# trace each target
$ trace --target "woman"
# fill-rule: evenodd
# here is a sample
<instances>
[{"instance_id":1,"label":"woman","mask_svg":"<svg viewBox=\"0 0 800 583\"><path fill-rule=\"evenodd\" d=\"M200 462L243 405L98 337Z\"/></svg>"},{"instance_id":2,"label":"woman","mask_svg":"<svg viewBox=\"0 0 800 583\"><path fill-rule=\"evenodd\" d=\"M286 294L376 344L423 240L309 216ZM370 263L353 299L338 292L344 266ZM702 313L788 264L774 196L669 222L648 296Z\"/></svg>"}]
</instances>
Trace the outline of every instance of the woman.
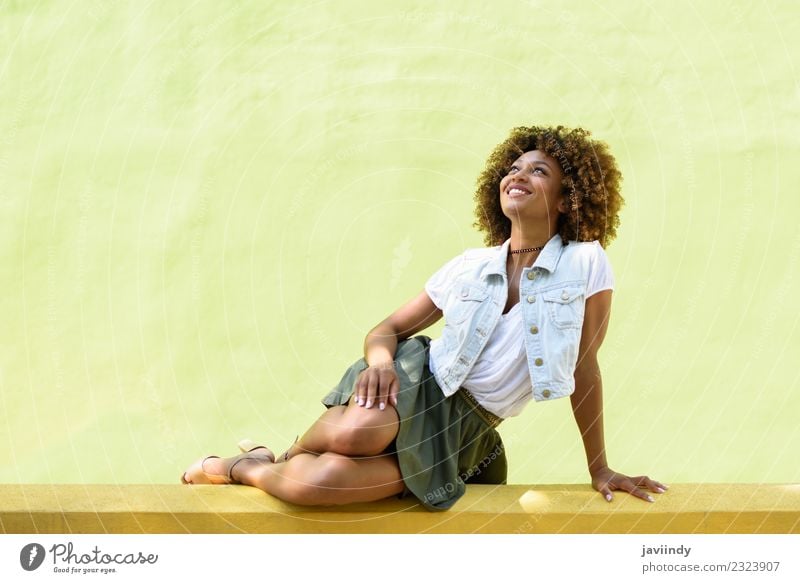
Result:
<instances>
[{"instance_id":1,"label":"woman","mask_svg":"<svg viewBox=\"0 0 800 583\"><path fill-rule=\"evenodd\" d=\"M429 510L447 510L463 495L466 483L506 483L507 468L503 444L495 427L505 418L519 414L527 403L568 396L583 440L593 487L611 502L613 489L653 502L647 491L662 492L668 487L645 476L630 477L608 468L603 438L601 377L597 357L609 320L614 275L603 248L614 239L623 200L618 189L622 177L606 144L593 140L585 129L517 127L491 154L476 186L476 226L485 233L486 248L469 249L449 261L428 280L423 291L371 330L365 339L364 357L348 368L339 384L322 401L328 408L305 434L277 459L267 447L241 442L242 455L225 459L212 456L196 461L181 478L184 483L239 483L255 486L283 500L304 505L346 504L412 494ZM440 339L414 335L444 316L446 324Z\"/></svg>"}]
</instances>

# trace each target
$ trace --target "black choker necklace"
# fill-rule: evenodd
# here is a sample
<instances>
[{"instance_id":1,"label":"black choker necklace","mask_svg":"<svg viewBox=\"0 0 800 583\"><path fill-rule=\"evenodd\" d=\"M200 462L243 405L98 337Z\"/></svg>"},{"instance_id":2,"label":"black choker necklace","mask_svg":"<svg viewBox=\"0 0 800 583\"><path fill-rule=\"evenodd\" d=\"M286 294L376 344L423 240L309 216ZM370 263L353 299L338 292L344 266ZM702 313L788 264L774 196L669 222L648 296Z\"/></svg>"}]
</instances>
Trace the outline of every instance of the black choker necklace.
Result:
<instances>
[{"instance_id":1,"label":"black choker necklace","mask_svg":"<svg viewBox=\"0 0 800 583\"><path fill-rule=\"evenodd\" d=\"M509 253L514 254L529 252L542 250L544 247L544 245L537 247L526 248L517 250L510 250L509 248Z\"/></svg>"}]
</instances>

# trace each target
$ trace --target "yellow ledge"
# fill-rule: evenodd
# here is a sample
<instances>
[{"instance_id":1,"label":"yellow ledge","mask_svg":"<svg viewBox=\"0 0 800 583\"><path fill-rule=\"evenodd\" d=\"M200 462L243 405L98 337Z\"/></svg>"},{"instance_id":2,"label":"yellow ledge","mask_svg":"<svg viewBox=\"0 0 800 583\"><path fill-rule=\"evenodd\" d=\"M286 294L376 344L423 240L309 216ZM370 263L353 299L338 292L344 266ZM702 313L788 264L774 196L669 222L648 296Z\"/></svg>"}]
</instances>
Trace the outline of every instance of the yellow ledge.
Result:
<instances>
[{"instance_id":1,"label":"yellow ledge","mask_svg":"<svg viewBox=\"0 0 800 583\"><path fill-rule=\"evenodd\" d=\"M672 484L665 494L653 494L655 503L648 503L623 492L615 492L615 501L608 503L588 485L468 485L466 494L448 512L429 512L410 499L389 499L378 502L331 507L304 507L286 503L254 488L244 486L124 485L80 485L0 484L0 527L6 533L406 533L800 533L800 484Z\"/></svg>"}]
</instances>

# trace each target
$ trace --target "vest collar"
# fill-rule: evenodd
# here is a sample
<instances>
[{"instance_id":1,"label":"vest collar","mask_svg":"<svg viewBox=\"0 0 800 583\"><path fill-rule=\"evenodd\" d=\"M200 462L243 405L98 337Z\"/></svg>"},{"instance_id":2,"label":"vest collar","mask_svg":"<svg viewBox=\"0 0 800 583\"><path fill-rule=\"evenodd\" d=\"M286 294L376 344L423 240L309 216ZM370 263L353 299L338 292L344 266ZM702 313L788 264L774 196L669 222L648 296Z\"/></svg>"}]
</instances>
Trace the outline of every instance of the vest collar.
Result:
<instances>
[{"instance_id":1,"label":"vest collar","mask_svg":"<svg viewBox=\"0 0 800 583\"><path fill-rule=\"evenodd\" d=\"M539 267L550 272L554 271L561 256L564 246L561 240L560 234L556 233L545 245L533 264L533 268ZM494 255L489 262L483 272L482 277L486 277L491 274L495 274L503 276L507 276L506 266L510 244L510 237L503 244L498 247Z\"/></svg>"}]
</instances>

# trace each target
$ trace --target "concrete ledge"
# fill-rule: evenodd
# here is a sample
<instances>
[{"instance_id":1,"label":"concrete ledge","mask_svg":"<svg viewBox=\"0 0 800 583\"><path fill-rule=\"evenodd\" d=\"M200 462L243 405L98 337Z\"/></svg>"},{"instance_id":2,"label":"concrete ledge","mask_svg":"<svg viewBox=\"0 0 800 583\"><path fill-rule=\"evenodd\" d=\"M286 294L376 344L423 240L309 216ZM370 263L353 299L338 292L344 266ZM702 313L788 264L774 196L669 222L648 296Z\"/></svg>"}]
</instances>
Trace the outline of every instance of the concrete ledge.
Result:
<instances>
[{"instance_id":1,"label":"concrete ledge","mask_svg":"<svg viewBox=\"0 0 800 583\"><path fill-rule=\"evenodd\" d=\"M0 484L0 528L7 533L436 533L800 533L800 484L671 484L666 494L652 494L656 501L651 504L617 491L613 503L607 503L589 485L468 485L466 495L448 512L427 512L411 499L401 500L394 498L372 503L332 507L303 507L285 503L259 490L245 486L123 485L82 485Z\"/></svg>"}]
</instances>

